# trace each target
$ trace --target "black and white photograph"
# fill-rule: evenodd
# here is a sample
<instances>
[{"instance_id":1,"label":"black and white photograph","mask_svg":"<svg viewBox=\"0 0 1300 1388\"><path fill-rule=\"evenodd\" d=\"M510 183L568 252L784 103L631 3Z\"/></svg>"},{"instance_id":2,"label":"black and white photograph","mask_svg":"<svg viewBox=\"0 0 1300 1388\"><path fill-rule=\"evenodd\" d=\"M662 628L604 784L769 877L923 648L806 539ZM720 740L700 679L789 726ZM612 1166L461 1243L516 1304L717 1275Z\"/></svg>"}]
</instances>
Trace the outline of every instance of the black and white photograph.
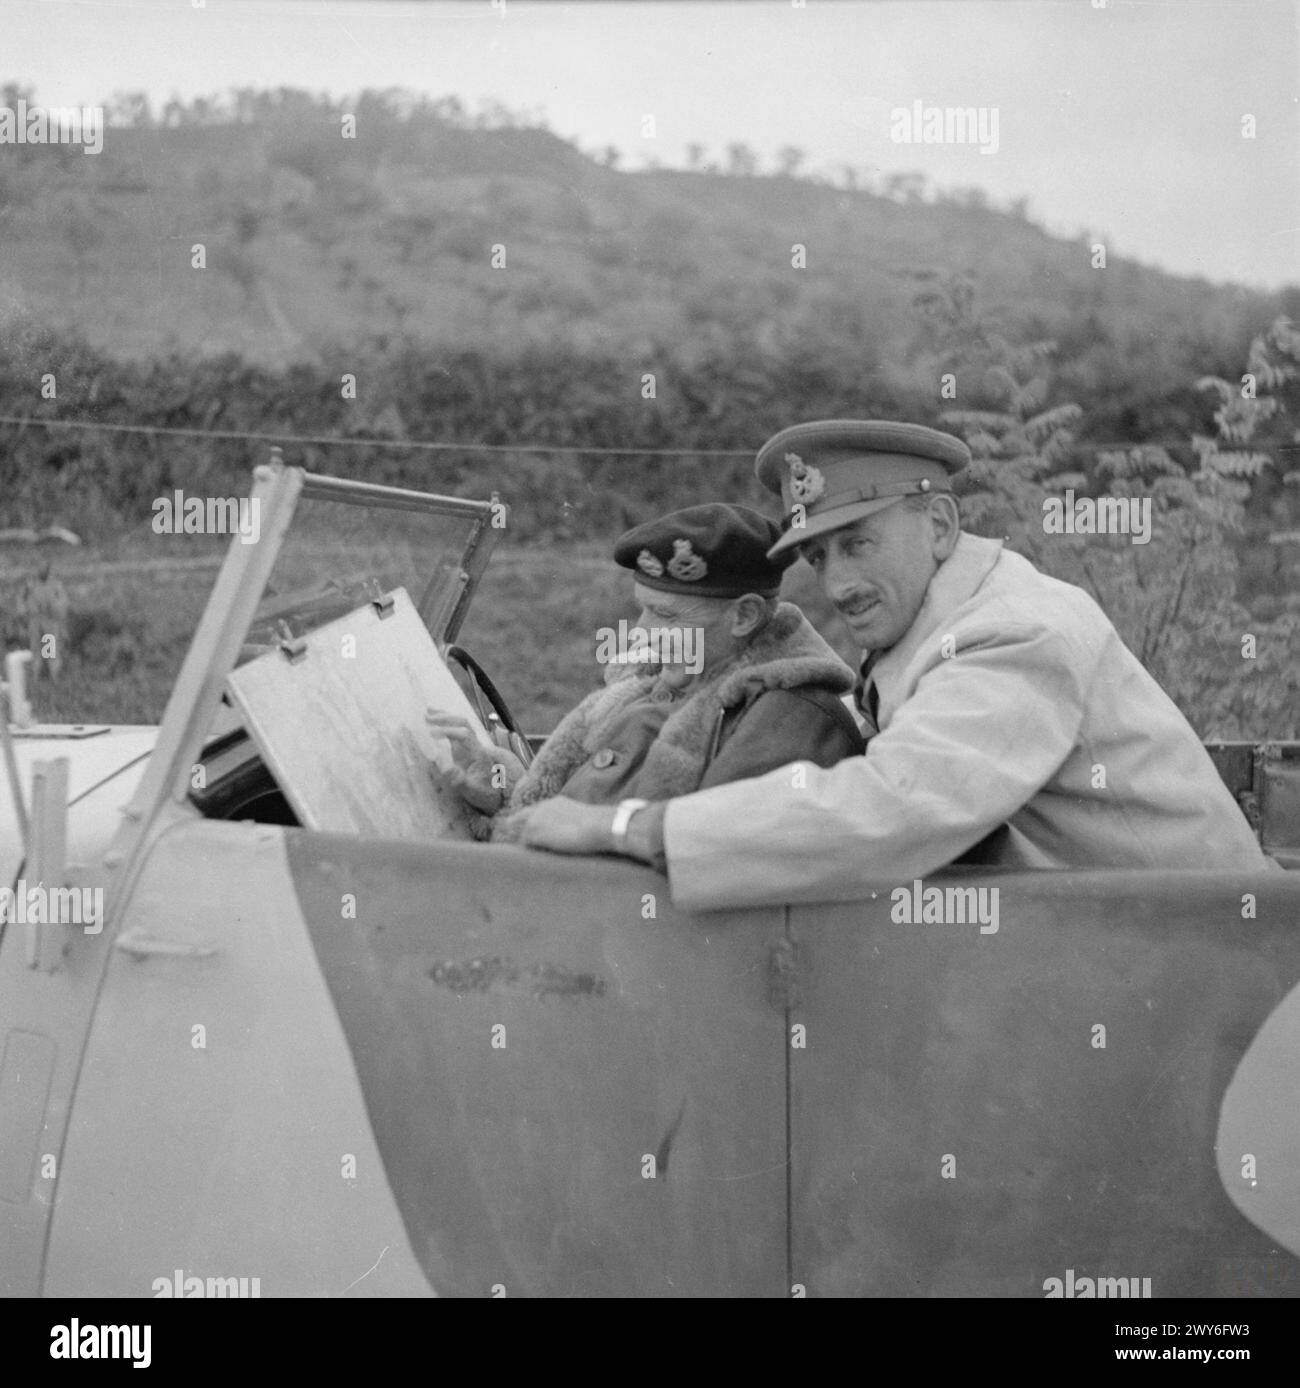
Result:
<instances>
[{"instance_id":1,"label":"black and white photograph","mask_svg":"<svg viewBox=\"0 0 1300 1388\"><path fill-rule=\"evenodd\" d=\"M943 1340L949 1305L975 1298L1095 1362L1249 1360L1263 1351L1265 1301L1300 1297L1300 2L1259 0L3 0L0 35L0 1287L23 1354L177 1369L209 1358L171 1330L201 1326L217 1366L266 1300L314 1327L437 1327L430 1298L906 1301L911 1333Z\"/></svg>"}]
</instances>

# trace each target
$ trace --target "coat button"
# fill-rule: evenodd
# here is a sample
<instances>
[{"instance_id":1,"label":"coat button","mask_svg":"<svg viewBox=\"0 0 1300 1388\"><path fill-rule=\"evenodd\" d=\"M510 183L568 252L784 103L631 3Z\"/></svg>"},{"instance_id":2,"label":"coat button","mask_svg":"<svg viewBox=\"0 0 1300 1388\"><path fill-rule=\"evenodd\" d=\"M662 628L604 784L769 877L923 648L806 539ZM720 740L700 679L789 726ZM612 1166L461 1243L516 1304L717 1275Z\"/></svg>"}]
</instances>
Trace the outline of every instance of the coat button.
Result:
<instances>
[{"instance_id":1,"label":"coat button","mask_svg":"<svg viewBox=\"0 0 1300 1388\"><path fill-rule=\"evenodd\" d=\"M602 770L611 766L615 760L615 752L607 747L596 752L592 759L592 765L596 768Z\"/></svg>"}]
</instances>

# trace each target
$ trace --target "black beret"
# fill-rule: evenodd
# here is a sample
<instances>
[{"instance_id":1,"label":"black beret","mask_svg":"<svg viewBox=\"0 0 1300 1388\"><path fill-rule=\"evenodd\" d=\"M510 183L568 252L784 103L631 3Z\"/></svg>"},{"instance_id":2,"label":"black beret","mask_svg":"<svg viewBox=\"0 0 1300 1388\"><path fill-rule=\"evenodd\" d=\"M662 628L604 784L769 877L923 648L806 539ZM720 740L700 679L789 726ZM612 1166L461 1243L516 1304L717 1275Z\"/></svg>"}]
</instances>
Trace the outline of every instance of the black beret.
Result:
<instances>
[{"instance_id":1,"label":"black beret","mask_svg":"<svg viewBox=\"0 0 1300 1388\"><path fill-rule=\"evenodd\" d=\"M627 531L614 545L615 562L633 571L638 581L652 589L728 599L752 593L770 597L778 593L783 573L797 557L792 550L769 558L768 553L781 536L779 525L749 508L721 503L710 503L680 510Z\"/></svg>"}]
</instances>

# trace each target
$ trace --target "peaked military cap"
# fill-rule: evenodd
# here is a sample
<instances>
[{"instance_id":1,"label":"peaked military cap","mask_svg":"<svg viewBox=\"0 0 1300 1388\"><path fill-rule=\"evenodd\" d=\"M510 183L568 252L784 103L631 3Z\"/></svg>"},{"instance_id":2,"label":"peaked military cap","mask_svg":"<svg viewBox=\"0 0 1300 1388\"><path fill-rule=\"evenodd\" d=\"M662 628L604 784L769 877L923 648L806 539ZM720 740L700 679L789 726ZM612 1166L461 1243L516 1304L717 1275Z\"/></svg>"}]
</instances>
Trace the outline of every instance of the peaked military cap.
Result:
<instances>
[{"instance_id":1,"label":"peaked military cap","mask_svg":"<svg viewBox=\"0 0 1300 1388\"><path fill-rule=\"evenodd\" d=\"M832 420L803 423L783 430L764 443L756 458L756 474L765 487L781 495L786 516L781 527L783 534L769 553L777 557L809 539L889 507L909 495L952 490L951 477L967 466L972 458L966 444L955 436L920 425L883 421Z\"/></svg>"},{"instance_id":2,"label":"peaked military cap","mask_svg":"<svg viewBox=\"0 0 1300 1388\"><path fill-rule=\"evenodd\" d=\"M657 590L731 599L751 592L768 597L777 595L784 570L795 561L794 551L769 557L782 532L775 522L748 508L724 503L709 503L676 511L626 532L614 544L614 558L618 564L633 571L639 582Z\"/></svg>"}]
</instances>

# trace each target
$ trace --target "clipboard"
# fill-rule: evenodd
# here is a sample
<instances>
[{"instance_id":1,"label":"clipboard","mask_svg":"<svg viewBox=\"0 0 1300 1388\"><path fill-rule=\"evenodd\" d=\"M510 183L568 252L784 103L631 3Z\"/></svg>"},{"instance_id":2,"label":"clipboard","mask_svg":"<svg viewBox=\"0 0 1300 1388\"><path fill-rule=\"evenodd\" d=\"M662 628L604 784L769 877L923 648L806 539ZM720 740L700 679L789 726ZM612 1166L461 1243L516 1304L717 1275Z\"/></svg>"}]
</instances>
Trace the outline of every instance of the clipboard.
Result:
<instances>
[{"instance_id":1,"label":"clipboard","mask_svg":"<svg viewBox=\"0 0 1300 1388\"><path fill-rule=\"evenodd\" d=\"M405 589L401 587L230 672L228 690L248 731L302 826L313 830L410 841L470 837L469 812L457 793L441 783L435 766L447 758L447 743L427 731L424 712L430 705L468 720L484 747L496 746L441 656Z\"/></svg>"}]
</instances>

